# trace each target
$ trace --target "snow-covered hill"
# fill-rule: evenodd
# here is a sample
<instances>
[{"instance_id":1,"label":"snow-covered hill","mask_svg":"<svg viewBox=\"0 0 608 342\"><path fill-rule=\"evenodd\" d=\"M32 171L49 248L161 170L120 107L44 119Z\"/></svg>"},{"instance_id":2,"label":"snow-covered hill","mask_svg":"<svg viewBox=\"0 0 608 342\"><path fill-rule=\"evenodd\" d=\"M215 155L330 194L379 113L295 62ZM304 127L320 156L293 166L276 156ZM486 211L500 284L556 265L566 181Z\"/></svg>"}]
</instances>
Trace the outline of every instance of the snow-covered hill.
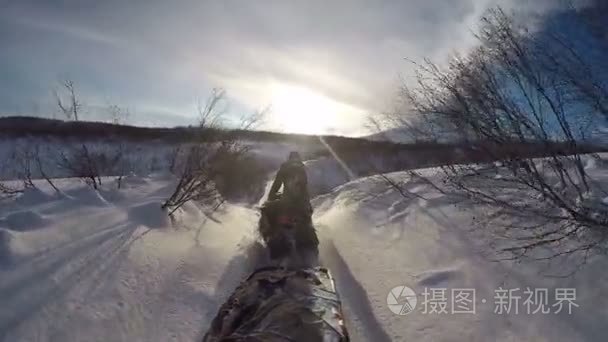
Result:
<instances>
[{"instance_id":1,"label":"snow-covered hill","mask_svg":"<svg viewBox=\"0 0 608 342\"><path fill-rule=\"evenodd\" d=\"M441 143L456 143L462 140L460 136L454 132L440 132L436 129L424 128L418 129L407 127L398 127L394 128L390 128L364 137L366 139L374 141L386 141L403 144L412 144L418 141L433 141Z\"/></svg>"},{"instance_id":2,"label":"snow-covered hill","mask_svg":"<svg viewBox=\"0 0 608 342\"><path fill-rule=\"evenodd\" d=\"M254 269L263 252L256 240L255 229L259 213L248 205L226 204L213 214L190 203L171 222L160 210L160 203L170 193L174 179L161 174L128 177L119 191L109 179L98 193L72 178L56 182L64 194L56 195L42 182L38 183L40 190L29 190L18 197L0 201L0 341L196 341L202 338L218 308L245 275ZM606 334L608 280L605 275L606 259L597 257L572 278L544 278L546 264L490 262L489 236L478 230L472 231L476 216L484 214L483 208L459 207L424 183L408 180L405 173L390 173L391 179L407 181L404 189L416 196L405 198L378 176L352 180L338 172L339 165L317 162L308 164L309 170L323 170L311 176L311 186L327 190L313 201L315 209L314 220L321 238L321 261L333 271L343 299L347 323L354 341L525 341L604 341ZM417 293L418 305L412 313L402 316L393 313L386 303L392 288L405 285ZM475 290L475 313L452 313L452 290ZM527 313L525 290L548 289L548 313ZM555 291L560 288L576 288L576 306L569 315L566 306L557 314ZM515 290L509 314L497 312L499 289ZM441 308L445 302L447 313L422 312ZM434 302L425 301L425 291L434 293ZM598 173L607 173L603 165L592 164Z\"/></svg>"},{"instance_id":3,"label":"snow-covered hill","mask_svg":"<svg viewBox=\"0 0 608 342\"><path fill-rule=\"evenodd\" d=\"M374 141L389 141L406 144L415 142L414 134L410 130L406 128L391 128L393 129L388 129L381 132L375 133L367 136L364 138Z\"/></svg>"}]
</instances>

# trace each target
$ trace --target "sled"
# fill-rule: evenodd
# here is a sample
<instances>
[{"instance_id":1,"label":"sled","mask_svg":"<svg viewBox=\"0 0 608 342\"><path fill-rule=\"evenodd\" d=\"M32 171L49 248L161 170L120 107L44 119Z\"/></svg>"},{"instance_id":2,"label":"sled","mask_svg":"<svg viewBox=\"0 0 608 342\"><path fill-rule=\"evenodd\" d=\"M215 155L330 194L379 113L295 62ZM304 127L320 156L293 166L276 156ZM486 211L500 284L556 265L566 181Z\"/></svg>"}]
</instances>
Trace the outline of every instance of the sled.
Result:
<instances>
[{"instance_id":1,"label":"sled","mask_svg":"<svg viewBox=\"0 0 608 342\"><path fill-rule=\"evenodd\" d=\"M328 269L321 267L297 270L278 267L266 267L256 271L240 284L226 302L221 306L217 315L212 322L210 329L204 337L203 342L230 341L276 341L345 342L349 339L342 312L340 299L336 289L335 282Z\"/></svg>"}]
</instances>

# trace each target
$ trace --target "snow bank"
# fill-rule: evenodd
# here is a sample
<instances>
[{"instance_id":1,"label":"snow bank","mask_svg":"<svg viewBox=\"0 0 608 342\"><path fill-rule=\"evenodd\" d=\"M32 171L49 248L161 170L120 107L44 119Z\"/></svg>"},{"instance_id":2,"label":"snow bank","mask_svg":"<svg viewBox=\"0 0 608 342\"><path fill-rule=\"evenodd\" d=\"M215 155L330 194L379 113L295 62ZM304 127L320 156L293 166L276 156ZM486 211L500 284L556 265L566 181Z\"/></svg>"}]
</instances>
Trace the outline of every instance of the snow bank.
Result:
<instances>
[{"instance_id":1,"label":"snow bank","mask_svg":"<svg viewBox=\"0 0 608 342\"><path fill-rule=\"evenodd\" d=\"M0 222L4 222L10 229L17 231L26 231L38 229L43 227L48 224L49 221L36 212L30 210L21 211L12 213L8 215L3 219Z\"/></svg>"},{"instance_id":2,"label":"snow bank","mask_svg":"<svg viewBox=\"0 0 608 342\"><path fill-rule=\"evenodd\" d=\"M157 201L151 201L153 202L146 203L129 208L128 216L131 221L146 226L150 228L164 228L169 227L171 223L168 214L165 210L161 209L162 203Z\"/></svg>"},{"instance_id":3,"label":"snow bank","mask_svg":"<svg viewBox=\"0 0 608 342\"><path fill-rule=\"evenodd\" d=\"M69 197L80 205L93 206L109 206L110 204L102 195L99 191L96 190L89 186L84 185L80 187L65 192Z\"/></svg>"},{"instance_id":4,"label":"snow bank","mask_svg":"<svg viewBox=\"0 0 608 342\"><path fill-rule=\"evenodd\" d=\"M0 228L0 275L4 265L8 269L13 268L25 257L32 252L31 246L29 246L24 235L29 234Z\"/></svg>"},{"instance_id":5,"label":"snow bank","mask_svg":"<svg viewBox=\"0 0 608 342\"><path fill-rule=\"evenodd\" d=\"M23 191L17 199L18 203L24 206L40 204L45 203L54 199L52 196L44 192L37 188L27 188L23 190Z\"/></svg>"},{"instance_id":6,"label":"snow bank","mask_svg":"<svg viewBox=\"0 0 608 342\"><path fill-rule=\"evenodd\" d=\"M135 187L142 186L148 184L148 179L144 177L138 176L134 174L129 174L121 179L121 186L130 187ZM118 182L118 180L115 181Z\"/></svg>"}]
</instances>

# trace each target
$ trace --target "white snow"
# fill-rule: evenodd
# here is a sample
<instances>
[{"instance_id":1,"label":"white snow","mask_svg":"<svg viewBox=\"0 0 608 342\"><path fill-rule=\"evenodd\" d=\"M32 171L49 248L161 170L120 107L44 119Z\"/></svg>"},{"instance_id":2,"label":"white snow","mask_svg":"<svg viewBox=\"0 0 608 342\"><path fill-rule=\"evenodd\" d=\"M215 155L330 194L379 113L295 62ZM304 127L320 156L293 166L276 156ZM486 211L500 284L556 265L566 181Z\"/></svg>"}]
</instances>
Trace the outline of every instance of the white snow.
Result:
<instances>
[{"instance_id":1,"label":"white snow","mask_svg":"<svg viewBox=\"0 0 608 342\"><path fill-rule=\"evenodd\" d=\"M408 191L424 196L426 200L415 197L407 200L391 189L380 194L369 190L385 186L380 178L367 178L336 189L332 194L320 197L315 202L315 223L322 228L325 245L322 259L336 274L344 302L348 325L355 340L366 341L380 340L429 341L560 341L605 340L606 329L602 323L608 319L606 297L600 294L608 290L605 276L597 273L607 266L605 258L595 258L572 278L551 278L540 275L551 265L526 262L518 263L496 262L488 260L490 240L488 235L471 232L474 216L484 214L481 209L468 208L464 211L427 187L414 183L405 185ZM385 302L390 289L403 284L417 292L420 306L425 289L446 289L447 314L427 314L417 311L406 316L398 316L389 311ZM527 297L522 293L527 287L534 289L576 288L578 306L571 314L527 314L523 302ZM477 302L475 314L450 314L451 289L475 289ZM495 290L500 289L519 289L519 313L495 314ZM405 174L390 174L393 179L407 179ZM552 265L557 269L567 269L568 264ZM549 303L554 304L556 299L551 292Z\"/></svg>"},{"instance_id":2,"label":"white snow","mask_svg":"<svg viewBox=\"0 0 608 342\"><path fill-rule=\"evenodd\" d=\"M250 251L257 215L253 210L228 204L210 216L204 215L196 205L190 205L180 212L174 226L160 207L160 199L168 195L167 180L153 178L122 191L123 198L114 204L76 180L64 181L69 197L40 202L14 200L2 203L0 229L0 341L144 341L195 340L201 337L220 304L251 268L246 262ZM34 224L36 229L16 229Z\"/></svg>"},{"instance_id":3,"label":"white snow","mask_svg":"<svg viewBox=\"0 0 608 342\"><path fill-rule=\"evenodd\" d=\"M172 190L173 180L164 173L125 177L121 190L108 177L99 192L74 179L56 180L64 195L58 196L45 182L35 181L40 190L29 190L18 197L0 200L0 341L199 341L223 302L246 275L254 269L263 252L256 238L257 210L247 205L227 203L211 213L190 202L178 211L171 221L159 207ZM348 327L354 341L604 341L607 334L608 280L606 257L591 258L587 266L570 278L551 278L543 276L546 264L495 262L489 259L492 241L483 230L473 230L476 218L486 214L482 208L461 208L422 182L408 179L405 173L388 174L391 179L405 182L404 189L413 195L405 198L378 176L351 180L338 164L320 160L306 164L316 190L314 221L321 239L321 262L333 271L342 298ZM495 289L505 289L548 288L577 288L577 305L572 314L525 314L524 297L520 291L519 315L494 313ZM448 290L466 288L476 289L476 314L425 314L420 311L424 289L444 289ZM411 287L418 295L418 309L407 316L394 315L387 307L386 301L389 290L400 285ZM608 174L596 162L592 171L608 180ZM424 174L434 177L434 170L423 170ZM548 302L556 302L552 293Z\"/></svg>"},{"instance_id":4,"label":"white snow","mask_svg":"<svg viewBox=\"0 0 608 342\"><path fill-rule=\"evenodd\" d=\"M11 229L17 231L23 231L32 230L46 226L47 220L37 213L33 211L29 210L25 210L12 213L6 216L1 222L5 224Z\"/></svg>"}]
</instances>

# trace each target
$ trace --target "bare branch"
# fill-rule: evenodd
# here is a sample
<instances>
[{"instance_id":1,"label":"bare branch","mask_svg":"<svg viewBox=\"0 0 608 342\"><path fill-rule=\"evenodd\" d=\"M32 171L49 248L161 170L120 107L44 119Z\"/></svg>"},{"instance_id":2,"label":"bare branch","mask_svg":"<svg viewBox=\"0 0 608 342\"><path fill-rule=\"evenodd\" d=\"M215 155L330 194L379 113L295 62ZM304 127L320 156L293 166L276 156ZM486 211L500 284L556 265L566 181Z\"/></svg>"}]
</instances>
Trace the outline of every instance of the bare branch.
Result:
<instances>
[{"instance_id":1,"label":"bare branch","mask_svg":"<svg viewBox=\"0 0 608 342\"><path fill-rule=\"evenodd\" d=\"M79 116L80 110L83 105L78 99L74 82L68 79L62 82L60 86L61 86L66 95L61 95L58 89L54 89L53 91L56 102L62 114L69 120L79 121Z\"/></svg>"},{"instance_id":2,"label":"bare branch","mask_svg":"<svg viewBox=\"0 0 608 342\"><path fill-rule=\"evenodd\" d=\"M586 171L582 154L589 151L585 142L589 127L608 121L608 112L606 84L593 70L606 69L606 61L596 61L599 65L590 65L573 42L559 35L536 36L516 19L497 8L486 12L477 36L481 45L467 55L454 57L444 69L428 61L417 63L417 86L403 86L401 96L408 105L406 110L396 111L393 117L401 121L401 126L411 128L403 122L420 122L429 133L445 134L472 147L467 153L475 153L480 161L501 162L482 169L480 165L454 164L441 167L447 184L432 184L434 188L457 195L479 205L490 208L495 212L494 221L512 221L504 225L500 237L520 242L503 250L521 257L541 247L568 241L578 245L567 253L583 251L599 246L606 238L606 234L589 234L583 239L579 236L584 231L604 231L608 223L608 209L590 202L593 197L605 193ZM405 197L411 197L395 183L384 178ZM516 221L519 216L527 220Z\"/></svg>"}]
</instances>

